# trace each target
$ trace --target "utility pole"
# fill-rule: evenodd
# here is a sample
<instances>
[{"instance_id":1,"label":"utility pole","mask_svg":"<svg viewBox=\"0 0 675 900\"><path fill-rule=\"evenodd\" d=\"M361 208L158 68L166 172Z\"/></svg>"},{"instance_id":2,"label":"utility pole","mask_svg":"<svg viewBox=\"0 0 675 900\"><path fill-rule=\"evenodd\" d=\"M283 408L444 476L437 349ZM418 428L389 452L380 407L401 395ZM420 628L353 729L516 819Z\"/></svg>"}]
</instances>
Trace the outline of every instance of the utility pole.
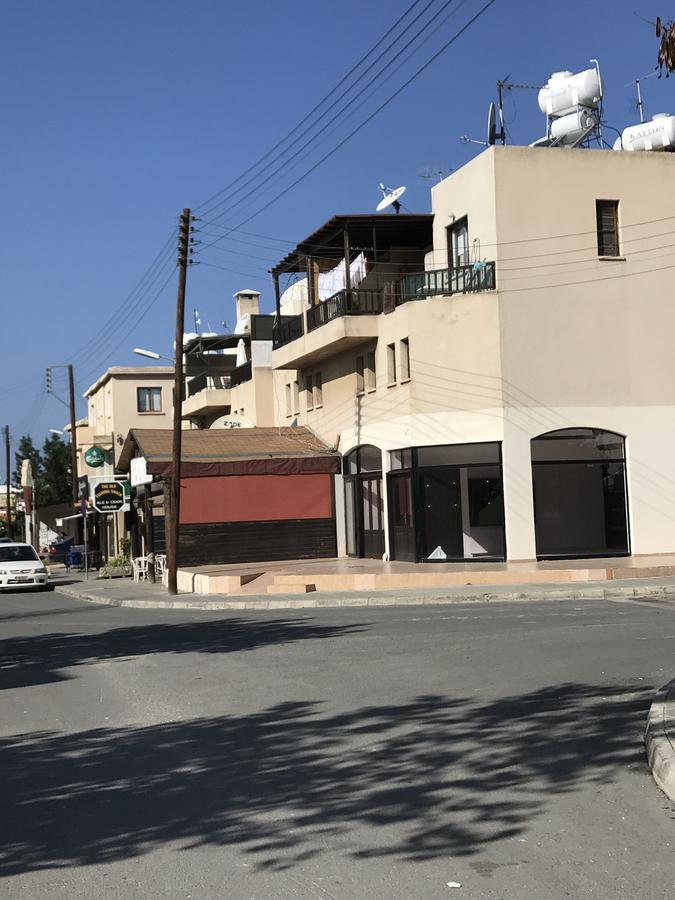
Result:
<instances>
[{"instance_id":1,"label":"utility pole","mask_svg":"<svg viewBox=\"0 0 675 900\"><path fill-rule=\"evenodd\" d=\"M10 433L9 424L4 427L5 437L6 478L6 536L11 539L12 535L11 506L10 504L11 500L10 480L11 476L10 469Z\"/></svg>"},{"instance_id":2,"label":"utility pole","mask_svg":"<svg viewBox=\"0 0 675 900\"><path fill-rule=\"evenodd\" d=\"M71 462L72 490L73 502L77 503L79 499L78 493L77 454L76 419L74 383L73 368L72 364L67 364L69 392L69 403L71 434Z\"/></svg>"},{"instance_id":3,"label":"utility pole","mask_svg":"<svg viewBox=\"0 0 675 900\"><path fill-rule=\"evenodd\" d=\"M179 536L180 506L180 470L182 443L183 350L183 344L185 309L186 275L189 262L189 237L191 218L190 209L185 207L180 217L177 267L179 271L176 310L175 353L173 407L172 470L169 494L167 541L167 558L168 590L169 594L177 595L177 571Z\"/></svg>"}]
</instances>

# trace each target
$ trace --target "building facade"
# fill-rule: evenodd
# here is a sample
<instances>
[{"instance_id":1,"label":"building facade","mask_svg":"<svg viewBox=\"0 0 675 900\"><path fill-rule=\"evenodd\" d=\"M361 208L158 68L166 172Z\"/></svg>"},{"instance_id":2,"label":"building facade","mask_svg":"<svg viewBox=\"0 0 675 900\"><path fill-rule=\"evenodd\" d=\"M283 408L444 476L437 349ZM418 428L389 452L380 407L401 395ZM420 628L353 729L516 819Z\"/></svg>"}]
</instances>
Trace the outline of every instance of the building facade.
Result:
<instances>
[{"instance_id":1,"label":"building facade","mask_svg":"<svg viewBox=\"0 0 675 900\"><path fill-rule=\"evenodd\" d=\"M386 216L397 235L378 259L377 241L353 240L354 221L343 222L343 244L320 229L272 271L277 281L287 271L306 271L305 297L294 285L291 306L279 292L272 360L282 402L279 423L300 421L342 452L342 484L335 490L339 548L341 553L406 560L491 560L655 554L675 551L675 491L670 452L675 421L675 362L668 346L675 319L672 291L674 219L669 196L675 156L668 154L494 146L434 187L428 230L402 240L408 216ZM323 301L317 294L315 253L323 253L319 271L364 253L371 274L386 255L387 270L356 287L347 282L341 293Z\"/></svg>"},{"instance_id":2,"label":"building facade","mask_svg":"<svg viewBox=\"0 0 675 900\"><path fill-rule=\"evenodd\" d=\"M78 476L113 479L126 436L131 428L170 428L173 421L173 399L174 371L172 366L146 366L142 367L113 367L106 370L84 394L88 407L88 417L77 422L77 446ZM92 545L103 551L106 556L118 554L121 540L126 537L129 531L124 513L90 516L89 526ZM103 465L93 467L87 463L85 456L92 447L100 448L104 454Z\"/></svg>"}]
</instances>

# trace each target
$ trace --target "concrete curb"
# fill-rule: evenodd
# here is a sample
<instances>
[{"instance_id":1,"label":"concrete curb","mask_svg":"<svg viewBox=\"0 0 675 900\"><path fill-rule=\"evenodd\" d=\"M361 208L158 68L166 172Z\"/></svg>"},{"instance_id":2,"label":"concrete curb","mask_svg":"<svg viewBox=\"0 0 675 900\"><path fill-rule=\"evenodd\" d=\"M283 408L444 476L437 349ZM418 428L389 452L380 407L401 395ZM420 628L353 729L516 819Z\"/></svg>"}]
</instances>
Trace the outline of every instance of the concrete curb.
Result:
<instances>
[{"instance_id":1,"label":"concrete curb","mask_svg":"<svg viewBox=\"0 0 675 900\"><path fill-rule=\"evenodd\" d=\"M658 691L651 705L645 735L645 745L647 757L654 779L659 787L671 801L675 802L675 678Z\"/></svg>"},{"instance_id":2,"label":"concrete curb","mask_svg":"<svg viewBox=\"0 0 675 900\"><path fill-rule=\"evenodd\" d=\"M675 578L668 585L640 584L637 579L622 587L615 582L581 584L577 582L574 587L561 585L530 585L499 590L475 587L452 592L437 590L416 591L412 589L392 591L379 590L370 592L317 592L310 594L242 595L216 599L215 595L183 594L174 599L156 598L118 598L93 589L81 590L70 586L56 587L58 591L74 599L112 606L143 609L220 610L268 610L317 608L442 605L472 602L485 603L556 600L580 600L663 599L675 595Z\"/></svg>"}]
</instances>

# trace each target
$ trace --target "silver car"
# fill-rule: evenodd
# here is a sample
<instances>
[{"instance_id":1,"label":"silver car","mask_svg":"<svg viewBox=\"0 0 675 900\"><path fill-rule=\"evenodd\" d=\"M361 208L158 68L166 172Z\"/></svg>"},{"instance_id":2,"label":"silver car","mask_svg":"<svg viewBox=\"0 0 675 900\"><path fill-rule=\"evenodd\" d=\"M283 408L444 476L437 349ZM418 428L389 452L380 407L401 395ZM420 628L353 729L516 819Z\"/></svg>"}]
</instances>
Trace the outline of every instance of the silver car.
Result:
<instances>
[{"instance_id":1,"label":"silver car","mask_svg":"<svg viewBox=\"0 0 675 900\"><path fill-rule=\"evenodd\" d=\"M32 545L24 543L2 543L0 547L0 590L15 590L19 588L34 588L46 590L48 586L48 573L40 558Z\"/></svg>"}]
</instances>

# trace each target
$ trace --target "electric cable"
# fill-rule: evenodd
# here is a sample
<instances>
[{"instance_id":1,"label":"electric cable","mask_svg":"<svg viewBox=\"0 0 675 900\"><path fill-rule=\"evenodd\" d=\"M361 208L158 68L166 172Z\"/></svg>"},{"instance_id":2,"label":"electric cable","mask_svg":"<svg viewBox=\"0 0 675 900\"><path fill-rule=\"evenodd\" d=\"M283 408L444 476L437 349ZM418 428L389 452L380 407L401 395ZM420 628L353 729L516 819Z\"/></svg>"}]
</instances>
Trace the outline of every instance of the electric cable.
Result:
<instances>
[{"instance_id":1,"label":"electric cable","mask_svg":"<svg viewBox=\"0 0 675 900\"><path fill-rule=\"evenodd\" d=\"M305 124L320 108L351 76L365 61L395 30L398 26L422 0L415 0L375 44L301 120L276 144L253 164L230 183L206 200L195 206L193 211L197 212L201 210L235 185L267 159Z\"/></svg>"},{"instance_id":2,"label":"electric cable","mask_svg":"<svg viewBox=\"0 0 675 900\"><path fill-rule=\"evenodd\" d=\"M281 162L277 167L242 198L233 202L232 199L246 187L256 181L262 172L250 178L234 191L221 198L218 202L201 213L206 222L209 216L217 209L227 203L228 207L227 211L216 216L216 220L243 203L253 194L258 192L280 172L288 169L290 163L307 150L307 144L313 144L319 136L321 143L325 142L326 136L324 130L304 140L305 136L319 125L329 112L353 90L354 85L345 91L319 116L317 120L295 136L289 147L276 159L280 161L293 146L300 144L300 148L287 159ZM338 120L338 125L342 125L341 116L357 100L393 65L399 61L399 54L405 52L455 0L444 0L443 4L409 41L400 48L395 56L389 59L371 79L334 114L333 121ZM423 10L390 46L384 48L367 70L368 73L378 61L390 53L394 45L400 38L433 4L436 0L431 0ZM264 166L263 172L271 166ZM309 149L310 154L314 148Z\"/></svg>"}]
</instances>

